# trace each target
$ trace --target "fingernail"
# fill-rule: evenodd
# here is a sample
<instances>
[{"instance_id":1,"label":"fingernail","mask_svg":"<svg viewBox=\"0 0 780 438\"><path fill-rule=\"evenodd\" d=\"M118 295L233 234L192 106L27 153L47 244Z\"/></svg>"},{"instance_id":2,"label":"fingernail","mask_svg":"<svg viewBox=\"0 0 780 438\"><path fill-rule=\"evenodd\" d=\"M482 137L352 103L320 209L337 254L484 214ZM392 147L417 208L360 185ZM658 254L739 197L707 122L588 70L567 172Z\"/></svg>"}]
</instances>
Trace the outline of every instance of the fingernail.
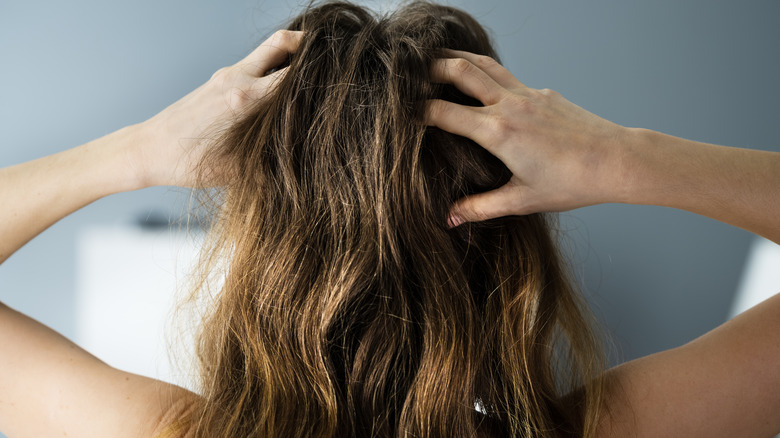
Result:
<instances>
[{"instance_id":1,"label":"fingernail","mask_svg":"<svg viewBox=\"0 0 780 438\"><path fill-rule=\"evenodd\" d=\"M459 216L454 214L449 216L448 221L448 225L450 229L458 226L464 222L466 222Z\"/></svg>"}]
</instances>

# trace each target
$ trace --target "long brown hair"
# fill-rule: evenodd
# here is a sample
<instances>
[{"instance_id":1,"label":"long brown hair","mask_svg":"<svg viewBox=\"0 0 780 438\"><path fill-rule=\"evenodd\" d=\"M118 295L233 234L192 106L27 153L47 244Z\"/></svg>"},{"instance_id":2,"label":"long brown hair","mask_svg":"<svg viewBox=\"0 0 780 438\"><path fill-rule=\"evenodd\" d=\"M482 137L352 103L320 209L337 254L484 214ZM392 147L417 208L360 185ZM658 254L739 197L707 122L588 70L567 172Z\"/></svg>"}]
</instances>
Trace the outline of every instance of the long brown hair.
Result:
<instances>
[{"instance_id":1,"label":"long brown hair","mask_svg":"<svg viewBox=\"0 0 780 438\"><path fill-rule=\"evenodd\" d=\"M601 348L577 292L571 286L550 231L550 216L539 214L508 217L447 228L448 208L461 196L500 187L511 175L500 161L469 140L421 124L425 100L437 97L472 105L478 104L452 88L430 83L429 66L445 47L497 57L485 31L469 14L451 7L415 1L384 17L349 3L331 2L311 6L288 26L305 32L299 51L289 59L289 71L276 89L220 137L206 164L215 160L232 163L230 183L221 190L210 248L204 259L202 283L222 265L224 284L210 302L198 342L203 400L192 420L197 437L402 437L579 436L593 434L600 394Z\"/></svg>"}]
</instances>

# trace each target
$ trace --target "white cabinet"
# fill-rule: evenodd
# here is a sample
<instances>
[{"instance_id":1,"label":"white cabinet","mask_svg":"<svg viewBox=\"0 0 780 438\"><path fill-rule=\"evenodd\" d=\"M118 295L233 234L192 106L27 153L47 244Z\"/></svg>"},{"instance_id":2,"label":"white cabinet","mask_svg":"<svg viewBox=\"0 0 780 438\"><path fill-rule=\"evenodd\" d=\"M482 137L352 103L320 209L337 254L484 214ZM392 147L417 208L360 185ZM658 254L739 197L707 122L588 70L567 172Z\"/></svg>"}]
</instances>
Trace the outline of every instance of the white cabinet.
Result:
<instances>
[{"instance_id":1,"label":"white cabinet","mask_svg":"<svg viewBox=\"0 0 780 438\"><path fill-rule=\"evenodd\" d=\"M780 292L780 246L766 239L760 238L755 238L748 256L729 317L733 317L766 299Z\"/></svg>"},{"instance_id":2,"label":"white cabinet","mask_svg":"<svg viewBox=\"0 0 780 438\"><path fill-rule=\"evenodd\" d=\"M167 381L192 388L191 374L193 361L191 329L181 321L173 322L173 311L178 297L186 293L188 275L195 263L202 238L201 233L182 230L149 229L133 226L89 228L80 233L77 246L76 327L76 342L102 360L119 369ZM169 357L170 346L176 347L177 366L172 366Z\"/></svg>"}]
</instances>

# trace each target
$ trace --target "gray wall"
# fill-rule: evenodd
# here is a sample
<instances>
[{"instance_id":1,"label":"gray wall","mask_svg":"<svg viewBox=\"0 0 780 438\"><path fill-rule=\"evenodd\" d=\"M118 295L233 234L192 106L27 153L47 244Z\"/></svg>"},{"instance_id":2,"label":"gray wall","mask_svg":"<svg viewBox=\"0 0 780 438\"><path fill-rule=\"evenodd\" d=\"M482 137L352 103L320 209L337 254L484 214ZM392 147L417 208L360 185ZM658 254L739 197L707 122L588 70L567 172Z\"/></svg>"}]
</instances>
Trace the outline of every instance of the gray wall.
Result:
<instances>
[{"instance_id":1,"label":"gray wall","mask_svg":"<svg viewBox=\"0 0 780 438\"><path fill-rule=\"evenodd\" d=\"M700 141L780 151L776 130L780 118L779 3L775 1L656 0L643 2L619 0L564 1L463 0L455 2L492 29L505 64L529 87L553 88L584 108L623 125L645 127ZM241 58L296 9L297 1L154 1L112 2L77 0L69 2L0 2L0 166L5 166L60 151L151 116L209 78L214 71ZM677 346L724 322L751 238L746 232L691 214L662 208L608 205L585 208L563 215L562 228L568 231L574 266L595 309L614 336L625 360ZM154 211L173 212L186 196L175 190L158 188L102 199L52 227L0 266L0 299L68 335L73 335L74 233L88 225L130 221Z\"/></svg>"}]
</instances>

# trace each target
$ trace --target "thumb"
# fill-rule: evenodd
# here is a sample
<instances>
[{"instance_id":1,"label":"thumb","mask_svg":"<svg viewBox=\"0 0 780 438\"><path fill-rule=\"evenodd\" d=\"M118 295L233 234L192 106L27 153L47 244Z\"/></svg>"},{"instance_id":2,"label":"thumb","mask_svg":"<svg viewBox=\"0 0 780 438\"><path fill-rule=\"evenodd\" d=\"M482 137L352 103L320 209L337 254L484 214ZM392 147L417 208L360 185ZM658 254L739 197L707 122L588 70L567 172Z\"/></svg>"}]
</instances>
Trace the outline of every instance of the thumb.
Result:
<instances>
[{"instance_id":1,"label":"thumb","mask_svg":"<svg viewBox=\"0 0 780 438\"><path fill-rule=\"evenodd\" d=\"M449 228L454 228L466 222L476 222L509 215L516 214L512 209L513 202L517 195L508 184L497 189L464 197L457 201L450 210L450 215L448 221Z\"/></svg>"}]
</instances>

